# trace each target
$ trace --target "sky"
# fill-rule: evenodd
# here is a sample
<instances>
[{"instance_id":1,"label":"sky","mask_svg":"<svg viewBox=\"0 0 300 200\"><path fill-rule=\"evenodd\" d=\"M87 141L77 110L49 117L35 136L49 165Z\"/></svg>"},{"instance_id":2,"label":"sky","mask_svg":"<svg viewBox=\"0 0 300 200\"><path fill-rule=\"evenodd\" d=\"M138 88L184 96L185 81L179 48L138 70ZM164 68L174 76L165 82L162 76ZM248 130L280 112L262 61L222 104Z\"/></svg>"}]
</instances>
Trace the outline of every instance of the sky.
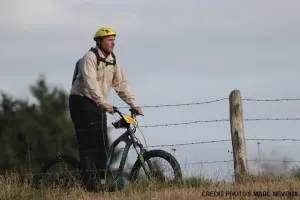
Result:
<instances>
[{"instance_id":1,"label":"sky","mask_svg":"<svg viewBox=\"0 0 300 200\"><path fill-rule=\"evenodd\" d=\"M138 105L153 105L203 102L223 98L228 98L231 91L236 89L241 91L242 98L268 99L299 98L300 50L300 15L299 10L300 2L296 0L283 1L275 0L258 1L216 0L212 1L192 0L181 1L177 0L154 0L150 1L116 0L106 1L96 0L18 0L14 1L2 0L0 5L0 58L1 62L0 89L16 97L32 100L28 87L37 80L38 76L43 74L52 86L57 86L69 91L75 63L82 56L94 45L92 37L99 27L111 27L117 31L115 55L119 58L125 75L136 96ZM228 151L232 151L231 142L223 142L171 147L158 147L172 153L171 148L176 148L175 155L181 164L185 173L189 175L204 175L208 177L225 177L233 168L232 163L207 163L202 165L188 164L204 161L216 161L233 159ZM215 122L151 128L141 128L148 145L171 144L230 139L230 122ZM216 103L188 106L149 108L143 108L145 116L138 118L140 125L150 125L188 122L200 120L229 119L229 103L227 99ZM245 138L299 138L298 134L300 126L299 121L244 121ZM257 118L270 117L275 118L298 117L300 101L260 102L243 101L244 118ZM260 154L269 159L281 159L286 155L288 160L300 160L298 142L278 142L262 141L259 146ZM258 152L257 141L247 141L247 159L256 159ZM126 106L112 90L109 103L119 106ZM111 132L113 138L119 137L121 130ZM113 116L109 116L109 124L114 120ZM142 141L141 133L136 134ZM130 155L134 161L135 154Z\"/></svg>"}]
</instances>

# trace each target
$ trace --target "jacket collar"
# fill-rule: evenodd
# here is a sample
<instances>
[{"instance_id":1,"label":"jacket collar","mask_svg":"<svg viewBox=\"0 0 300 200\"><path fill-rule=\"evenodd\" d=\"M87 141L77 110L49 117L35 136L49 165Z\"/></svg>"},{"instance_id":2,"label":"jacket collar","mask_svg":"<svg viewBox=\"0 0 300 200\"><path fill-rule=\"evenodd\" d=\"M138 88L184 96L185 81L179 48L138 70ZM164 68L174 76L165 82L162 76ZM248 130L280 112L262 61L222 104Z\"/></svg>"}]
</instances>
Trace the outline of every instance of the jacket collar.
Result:
<instances>
[{"instance_id":1,"label":"jacket collar","mask_svg":"<svg viewBox=\"0 0 300 200\"><path fill-rule=\"evenodd\" d=\"M110 53L105 60L109 62L113 62L114 59L111 53ZM99 53L100 57L105 58L104 54L102 52L98 47L99 46L95 46L95 47Z\"/></svg>"}]
</instances>

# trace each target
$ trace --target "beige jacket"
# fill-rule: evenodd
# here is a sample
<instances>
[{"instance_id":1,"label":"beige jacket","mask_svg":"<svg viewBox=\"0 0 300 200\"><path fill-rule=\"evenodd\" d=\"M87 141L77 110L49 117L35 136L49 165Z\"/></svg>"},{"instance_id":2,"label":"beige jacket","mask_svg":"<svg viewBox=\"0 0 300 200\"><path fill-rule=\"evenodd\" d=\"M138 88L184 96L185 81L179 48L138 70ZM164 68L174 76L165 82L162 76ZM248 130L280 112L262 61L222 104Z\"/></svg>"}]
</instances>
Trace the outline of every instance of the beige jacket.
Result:
<instances>
[{"instance_id":1,"label":"beige jacket","mask_svg":"<svg viewBox=\"0 0 300 200\"><path fill-rule=\"evenodd\" d=\"M75 94L79 95L86 96L95 101L99 107L102 104L107 102L108 95L112 87L121 99L131 107L137 107L135 96L132 90L129 86L127 81L125 78L117 58L116 62L116 66L112 65L107 65L100 61L99 66L96 66L97 63L95 54L89 50L83 57L80 61L79 66L78 73L75 80L74 84L71 89L71 94ZM111 54L106 59L106 61L111 62L114 60ZM96 47L101 57L105 58L101 51Z\"/></svg>"}]
</instances>

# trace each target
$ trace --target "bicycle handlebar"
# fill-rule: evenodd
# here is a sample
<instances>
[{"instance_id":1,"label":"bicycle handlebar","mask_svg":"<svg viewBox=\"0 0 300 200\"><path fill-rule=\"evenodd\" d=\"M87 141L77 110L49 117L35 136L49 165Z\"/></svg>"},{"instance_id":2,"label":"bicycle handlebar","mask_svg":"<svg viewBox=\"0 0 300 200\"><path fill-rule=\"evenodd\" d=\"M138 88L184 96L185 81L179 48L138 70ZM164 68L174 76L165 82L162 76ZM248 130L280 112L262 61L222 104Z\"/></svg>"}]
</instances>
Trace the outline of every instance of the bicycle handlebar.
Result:
<instances>
[{"instance_id":1,"label":"bicycle handlebar","mask_svg":"<svg viewBox=\"0 0 300 200\"><path fill-rule=\"evenodd\" d=\"M135 118L136 115L138 115L138 113L136 109L132 108L128 110L131 112L131 117ZM113 112L111 113L118 113L120 116L121 117L123 118L123 114L121 113L117 107L113 106Z\"/></svg>"},{"instance_id":2,"label":"bicycle handlebar","mask_svg":"<svg viewBox=\"0 0 300 200\"><path fill-rule=\"evenodd\" d=\"M118 113L122 119L124 119L123 115L119 110L117 107L113 106L113 112L109 114ZM138 113L136 109L132 108L128 110L131 112L131 117L134 118L138 115ZM91 122L89 126L91 126L95 124L101 123L101 121L97 121L95 122ZM141 114L142 116L144 115L142 114Z\"/></svg>"}]
</instances>

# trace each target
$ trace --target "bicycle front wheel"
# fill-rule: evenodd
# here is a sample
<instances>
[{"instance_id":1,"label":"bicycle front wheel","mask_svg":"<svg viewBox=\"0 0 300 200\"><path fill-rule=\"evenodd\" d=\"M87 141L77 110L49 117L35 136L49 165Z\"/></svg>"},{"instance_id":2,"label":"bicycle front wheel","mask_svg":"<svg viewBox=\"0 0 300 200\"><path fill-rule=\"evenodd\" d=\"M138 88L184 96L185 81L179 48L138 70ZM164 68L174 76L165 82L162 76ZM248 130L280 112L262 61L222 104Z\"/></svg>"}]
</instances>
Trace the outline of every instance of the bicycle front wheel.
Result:
<instances>
[{"instance_id":1,"label":"bicycle front wheel","mask_svg":"<svg viewBox=\"0 0 300 200\"><path fill-rule=\"evenodd\" d=\"M151 181L156 181L164 183L170 183L181 184L183 180L182 175L182 173L180 165L173 155L163 150L151 150L146 152L143 155L145 163L150 171L151 177ZM148 177L144 171L141 161L138 158L137 160L134 164L131 171L130 182L133 183L141 182L145 182L149 181ZM167 169L167 176L163 171L168 165L171 167L168 171ZM172 178L167 178L168 174L172 176L174 177ZM165 162L165 164L162 163ZM142 173L142 175L139 174Z\"/></svg>"},{"instance_id":2,"label":"bicycle front wheel","mask_svg":"<svg viewBox=\"0 0 300 200\"><path fill-rule=\"evenodd\" d=\"M64 155L60 156L57 156L52 159L47 163L44 165L39 174L36 175L34 179L34 187L38 188L42 186L50 186L57 185L60 187L65 187L72 186L70 187L80 184L81 186L82 182L82 178L81 169L79 161L75 158L70 156Z\"/></svg>"}]
</instances>

